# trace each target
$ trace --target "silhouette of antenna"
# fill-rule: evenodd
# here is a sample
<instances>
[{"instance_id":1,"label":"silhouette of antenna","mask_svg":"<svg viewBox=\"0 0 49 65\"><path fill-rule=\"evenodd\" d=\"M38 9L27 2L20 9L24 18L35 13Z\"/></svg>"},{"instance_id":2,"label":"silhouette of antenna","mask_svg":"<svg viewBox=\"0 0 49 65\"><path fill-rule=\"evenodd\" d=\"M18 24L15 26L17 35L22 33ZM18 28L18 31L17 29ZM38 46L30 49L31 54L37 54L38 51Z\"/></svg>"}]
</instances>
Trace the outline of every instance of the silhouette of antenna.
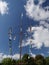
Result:
<instances>
[{"instance_id":1,"label":"silhouette of antenna","mask_svg":"<svg viewBox=\"0 0 49 65\"><path fill-rule=\"evenodd\" d=\"M30 43L29 50L29 54L31 57L31 52L30 52L32 48L32 27L30 23Z\"/></svg>"},{"instance_id":2,"label":"silhouette of antenna","mask_svg":"<svg viewBox=\"0 0 49 65\"><path fill-rule=\"evenodd\" d=\"M9 52L11 56L12 54L12 27L9 28L9 34L8 32L9 38Z\"/></svg>"},{"instance_id":3,"label":"silhouette of antenna","mask_svg":"<svg viewBox=\"0 0 49 65\"><path fill-rule=\"evenodd\" d=\"M15 40L16 38L16 36L13 37L13 34L12 27L10 27L8 32L9 40L9 54L12 55L12 40Z\"/></svg>"},{"instance_id":4,"label":"silhouette of antenna","mask_svg":"<svg viewBox=\"0 0 49 65\"><path fill-rule=\"evenodd\" d=\"M21 61L22 51L22 33L23 35L22 26L22 20L23 14L21 14L21 18L20 25L20 65L21 65Z\"/></svg>"}]
</instances>

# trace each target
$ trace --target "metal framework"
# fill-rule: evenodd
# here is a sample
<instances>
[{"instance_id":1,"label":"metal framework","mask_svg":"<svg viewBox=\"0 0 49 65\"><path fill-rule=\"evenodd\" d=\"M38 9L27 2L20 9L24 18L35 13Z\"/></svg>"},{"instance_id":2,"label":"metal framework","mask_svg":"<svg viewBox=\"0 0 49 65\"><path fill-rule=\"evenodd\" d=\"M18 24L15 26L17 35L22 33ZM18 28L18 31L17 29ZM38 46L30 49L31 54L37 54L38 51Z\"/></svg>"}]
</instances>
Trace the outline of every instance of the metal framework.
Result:
<instances>
[{"instance_id":1,"label":"metal framework","mask_svg":"<svg viewBox=\"0 0 49 65\"><path fill-rule=\"evenodd\" d=\"M20 60L21 60L22 48L22 23L21 21L20 28Z\"/></svg>"},{"instance_id":2,"label":"metal framework","mask_svg":"<svg viewBox=\"0 0 49 65\"><path fill-rule=\"evenodd\" d=\"M12 27L10 27L9 30L8 34L9 36L9 54L12 55L12 41L14 40L15 42L16 37L15 33L13 38L13 34Z\"/></svg>"},{"instance_id":3,"label":"metal framework","mask_svg":"<svg viewBox=\"0 0 49 65\"><path fill-rule=\"evenodd\" d=\"M9 54L12 55L12 27L10 27L9 30L8 34L9 36Z\"/></svg>"},{"instance_id":4,"label":"metal framework","mask_svg":"<svg viewBox=\"0 0 49 65\"><path fill-rule=\"evenodd\" d=\"M31 57L31 53L32 45L32 35L31 37L32 31L32 27L30 23L30 43L29 50L29 54Z\"/></svg>"},{"instance_id":5,"label":"metal framework","mask_svg":"<svg viewBox=\"0 0 49 65\"><path fill-rule=\"evenodd\" d=\"M22 55L22 39L23 35L21 34L23 34L22 25L22 21L20 21L20 65L22 65L21 59ZM22 13L21 18L22 20L23 15Z\"/></svg>"}]
</instances>

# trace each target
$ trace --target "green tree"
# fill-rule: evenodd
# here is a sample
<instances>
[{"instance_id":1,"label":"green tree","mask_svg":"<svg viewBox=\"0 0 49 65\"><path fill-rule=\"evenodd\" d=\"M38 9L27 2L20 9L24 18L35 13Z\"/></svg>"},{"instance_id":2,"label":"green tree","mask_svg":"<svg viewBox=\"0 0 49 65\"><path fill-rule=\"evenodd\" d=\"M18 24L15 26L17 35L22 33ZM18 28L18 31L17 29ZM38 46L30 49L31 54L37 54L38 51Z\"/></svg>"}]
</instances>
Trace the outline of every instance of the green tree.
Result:
<instances>
[{"instance_id":1,"label":"green tree","mask_svg":"<svg viewBox=\"0 0 49 65\"><path fill-rule=\"evenodd\" d=\"M36 55L35 60L36 64L39 65L46 65L46 61L44 57L41 55Z\"/></svg>"},{"instance_id":2,"label":"green tree","mask_svg":"<svg viewBox=\"0 0 49 65\"><path fill-rule=\"evenodd\" d=\"M8 58L6 58L2 60L2 64L5 65L12 65L12 59Z\"/></svg>"},{"instance_id":3,"label":"green tree","mask_svg":"<svg viewBox=\"0 0 49 65\"><path fill-rule=\"evenodd\" d=\"M29 55L27 54L25 54L22 58L23 61L25 62L29 61L28 60Z\"/></svg>"},{"instance_id":4,"label":"green tree","mask_svg":"<svg viewBox=\"0 0 49 65\"><path fill-rule=\"evenodd\" d=\"M16 65L16 60L14 60L10 58L6 58L2 60L2 65Z\"/></svg>"},{"instance_id":5,"label":"green tree","mask_svg":"<svg viewBox=\"0 0 49 65\"><path fill-rule=\"evenodd\" d=\"M29 57L31 58L28 58L28 65L36 65L35 60L33 57Z\"/></svg>"},{"instance_id":6,"label":"green tree","mask_svg":"<svg viewBox=\"0 0 49 65\"><path fill-rule=\"evenodd\" d=\"M29 56L28 54L25 54L22 59L24 61L22 62L26 64L24 65L36 65L35 62L34 58Z\"/></svg>"},{"instance_id":7,"label":"green tree","mask_svg":"<svg viewBox=\"0 0 49 65\"><path fill-rule=\"evenodd\" d=\"M2 65L2 63L0 63L0 65Z\"/></svg>"},{"instance_id":8,"label":"green tree","mask_svg":"<svg viewBox=\"0 0 49 65\"><path fill-rule=\"evenodd\" d=\"M49 57L44 58L46 59L46 65L49 65Z\"/></svg>"},{"instance_id":9,"label":"green tree","mask_svg":"<svg viewBox=\"0 0 49 65\"><path fill-rule=\"evenodd\" d=\"M22 61L18 60L16 61L16 65L20 65L20 62Z\"/></svg>"},{"instance_id":10,"label":"green tree","mask_svg":"<svg viewBox=\"0 0 49 65\"><path fill-rule=\"evenodd\" d=\"M12 65L16 65L16 60L12 59Z\"/></svg>"}]
</instances>

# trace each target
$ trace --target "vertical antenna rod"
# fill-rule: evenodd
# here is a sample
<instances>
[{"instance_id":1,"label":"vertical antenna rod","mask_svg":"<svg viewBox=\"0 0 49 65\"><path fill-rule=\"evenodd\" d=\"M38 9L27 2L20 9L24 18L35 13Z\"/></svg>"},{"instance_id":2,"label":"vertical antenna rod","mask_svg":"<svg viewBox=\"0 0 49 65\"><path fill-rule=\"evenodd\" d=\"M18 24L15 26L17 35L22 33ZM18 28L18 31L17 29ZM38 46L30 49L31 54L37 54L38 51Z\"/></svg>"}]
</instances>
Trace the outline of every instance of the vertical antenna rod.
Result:
<instances>
[{"instance_id":1,"label":"vertical antenna rod","mask_svg":"<svg viewBox=\"0 0 49 65\"><path fill-rule=\"evenodd\" d=\"M32 27L30 23L30 44L29 53L31 56L31 51L30 53L32 46L32 35L31 37L32 31Z\"/></svg>"},{"instance_id":2,"label":"vertical antenna rod","mask_svg":"<svg viewBox=\"0 0 49 65\"><path fill-rule=\"evenodd\" d=\"M8 32L9 38L9 52L11 56L12 54L12 27L9 28L9 34Z\"/></svg>"},{"instance_id":3,"label":"vertical antenna rod","mask_svg":"<svg viewBox=\"0 0 49 65\"><path fill-rule=\"evenodd\" d=\"M22 49L22 20L20 23L20 65L21 65L21 61ZM22 18L23 13L21 16Z\"/></svg>"},{"instance_id":4,"label":"vertical antenna rod","mask_svg":"<svg viewBox=\"0 0 49 65\"><path fill-rule=\"evenodd\" d=\"M20 59L21 61L21 57L22 45L22 25L21 23L20 32Z\"/></svg>"}]
</instances>

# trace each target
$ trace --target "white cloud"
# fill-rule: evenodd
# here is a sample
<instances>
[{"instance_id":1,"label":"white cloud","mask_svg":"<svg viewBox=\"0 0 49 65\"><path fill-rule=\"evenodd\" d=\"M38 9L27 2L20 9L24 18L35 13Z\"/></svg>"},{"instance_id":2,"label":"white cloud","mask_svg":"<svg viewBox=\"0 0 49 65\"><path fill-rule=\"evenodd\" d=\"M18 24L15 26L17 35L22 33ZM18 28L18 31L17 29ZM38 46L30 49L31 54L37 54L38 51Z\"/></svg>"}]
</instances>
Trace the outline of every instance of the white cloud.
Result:
<instances>
[{"instance_id":1,"label":"white cloud","mask_svg":"<svg viewBox=\"0 0 49 65\"><path fill-rule=\"evenodd\" d=\"M20 59L20 54L15 54L11 57L14 59ZM22 57L22 56L21 55L21 57Z\"/></svg>"},{"instance_id":2,"label":"white cloud","mask_svg":"<svg viewBox=\"0 0 49 65\"><path fill-rule=\"evenodd\" d=\"M37 0L39 1L39 5L41 5L47 0Z\"/></svg>"},{"instance_id":3,"label":"white cloud","mask_svg":"<svg viewBox=\"0 0 49 65\"><path fill-rule=\"evenodd\" d=\"M44 21L40 21L40 25L41 25L49 29L49 22Z\"/></svg>"},{"instance_id":4,"label":"white cloud","mask_svg":"<svg viewBox=\"0 0 49 65\"><path fill-rule=\"evenodd\" d=\"M15 54L11 56L12 55L8 55L1 53L0 54L0 62L5 58L11 58L12 56L12 59L18 60L20 58L20 54Z\"/></svg>"},{"instance_id":5,"label":"white cloud","mask_svg":"<svg viewBox=\"0 0 49 65\"><path fill-rule=\"evenodd\" d=\"M0 13L1 15L8 14L8 8L9 10L8 6L8 3L5 1L0 0Z\"/></svg>"},{"instance_id":6,"label":"white cloud","mask_svg":"<svg viewBox=\"0 0 49 65\"><path fill-rule=\"evenodd\" d=\"M35 26L35 31L33 37L34 37L33 44L34 42L36 47L37 45L37 48L41 48L44 43L45 48L46 47L49 47L49 30L47 28L43 28L42 26L36 28Z\"/></svg>"},{"instance_id":7,"label":"white cloud","mask_svg":"<svg viewBox=\"0 0 49 65\"><path fill-rule=\"evenodd\" d=\"M3 57L2 58L3 54L4 53L0 53L0 63L2 61Z\"/></svg>"},{"instance_id":8,"label":"white cloud","mask_svg":"<svg viewBox=\"0 0 49 65\"><path fill-rule=\"evenodd\" d=\"M46 3L46 0L38 0L38 4L35 4L34 1L36 0L27 0L26 6L25 4L24 6L26 13L26 14L29 18L39 22L39 26L35 27L36 26L32 27L32 31L31 32L35 34L32 34L33 39L30 39L30 38L29 35L27 39L26 37L26 41L24 40L23 39L22 45L23 47L26 46L30 45L30 40L32 41L31 46L32 44L32 48L39 49L41 49L44 44L44 47L49 47L49 6L47 6L43 8L42 5L45 1ZM30 53L32 56L35 56L35 54L32 54L31 50ZM28 32L30 32L30 26L27 31ZM44 54L42 53L40 54L44 56ZM49 52L48 51L48 53L49 53Z\"/></svg>"},{"instance_id":9,"label":"white cloud","mask_svg":"<svg viewBox=\"0 0 49 65\"><path fill-rule=\"evenodd\" d=\"M49 20L49 6L43 8L42 5L46 0L37 0L39 1L37 5L34 3L34 0L27 0L27 2L25 6L24 5L26 12L26 14L28 17L37 21L44 20Z\"/></svg>"},{"instance_id":10,"label":"white cloud","mask_svg":"<svg viewBox=\"0 0 49 65\"><path fill-rule=\"evenodd\" d=\"M38 27L32 27L32 32L34 32L34 34L32 34L32 37L35 39L31 39L32 40L32 44L31 42L32 45L32 48L36 48L39 49L43 46L41 45L44 45L44 47L49 47L49 29L47 28L42 27L44 26L40 26ZM21 44L23 45L21 46L25 46L30 45L30 41L30 37L29 36L26 40L28 41L26 43L24 39L23 41L25 42ZM29 28L28 29L29 31Z\"/></svg>"}]
</instances>

